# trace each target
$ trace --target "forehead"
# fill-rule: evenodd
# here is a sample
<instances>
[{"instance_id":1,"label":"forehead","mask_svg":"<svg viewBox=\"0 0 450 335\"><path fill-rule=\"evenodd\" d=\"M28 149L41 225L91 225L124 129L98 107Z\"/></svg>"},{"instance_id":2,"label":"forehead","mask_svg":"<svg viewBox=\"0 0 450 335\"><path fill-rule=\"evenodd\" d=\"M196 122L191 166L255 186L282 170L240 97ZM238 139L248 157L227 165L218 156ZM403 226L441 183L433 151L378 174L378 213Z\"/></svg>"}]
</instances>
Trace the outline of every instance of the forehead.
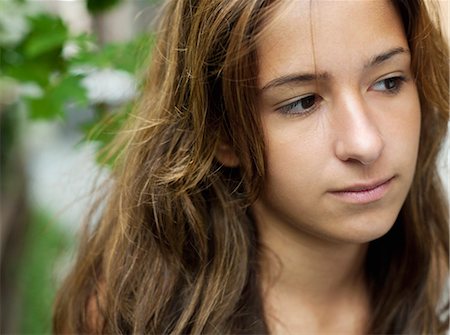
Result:
<instances>
[{"instance_id":1,"label":"forehead","mask_svg":"<svg viewBox=\"0 0 450 335\"><path fill-rule=\"evenodd\" d=\"M264 82L275 75L301 71L315 72L319 71L334 72L354 71L362 66L370 57L387 49L401 46L407 48L407 44L400 18L391 1L377 0L295 0L286 2L276 10L271 20L266 25L266 31L263 37L258 41L258 55L260 63L260 82Z\"/></svg>"}]
</instances>

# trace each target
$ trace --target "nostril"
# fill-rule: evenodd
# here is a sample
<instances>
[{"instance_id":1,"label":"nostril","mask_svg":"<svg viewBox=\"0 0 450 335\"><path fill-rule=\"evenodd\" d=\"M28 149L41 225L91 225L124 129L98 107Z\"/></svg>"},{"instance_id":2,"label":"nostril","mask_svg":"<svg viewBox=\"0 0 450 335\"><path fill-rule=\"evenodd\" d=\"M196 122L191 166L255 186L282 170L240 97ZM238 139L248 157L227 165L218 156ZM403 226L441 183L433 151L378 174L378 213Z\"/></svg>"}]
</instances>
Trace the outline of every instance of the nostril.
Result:
<instances>
[{"instance_id":1,"label":"nostril","mask_svg":"<svg viewBox=\"0 0 450 335\"><path fill-rule=\"evenodd\" d=\"M363 165L369 165L374 163L380 156L384 148L384 141L377 131L372 130L371 132L366 132L364 136L359 131L353 132L347 132L335 143L335 154L338 159L345 162L357 162Z\"/></svg>"},{"instance_id":2,"label":"nostril","mask_svg":"<svg viewBox=\"0 0 450 335\"><path fill-rule=\"evenodd\" d=\"M348 162L357 162L363 165L369 165L376 161L380 156L384 147L384 141L381 133L379 130L381 125L373 109L364 98L360 94L353 91L344 91L345 94L341 94L335 104L335 117L334 121L335 141L335 154L341 161Z\"/></svg>"}]
</instances>

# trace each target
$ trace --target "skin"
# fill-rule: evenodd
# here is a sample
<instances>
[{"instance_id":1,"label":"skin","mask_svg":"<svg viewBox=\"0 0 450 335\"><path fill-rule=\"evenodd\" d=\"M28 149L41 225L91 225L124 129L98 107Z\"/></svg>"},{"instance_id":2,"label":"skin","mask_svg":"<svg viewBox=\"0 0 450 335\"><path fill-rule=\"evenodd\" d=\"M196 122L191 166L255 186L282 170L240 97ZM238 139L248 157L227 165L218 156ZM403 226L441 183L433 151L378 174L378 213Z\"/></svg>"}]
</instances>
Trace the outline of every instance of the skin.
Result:
<instances>
[{"instance_id":1,"label":"skin","mask_svg":"<svg viewBox=\"0 0 450 335\"><path fill-rule=\"evenodd\" d=\"M366 331L370 311L362 269L367 243L385 234L394 224L412 182L419 144L420 108L416 87L410 69L410 56L401 21L390 2L380 1L311 1L290 1L276 13L265 36L258 44L260 67L260 110L266 144L266 175L264 191L252 207L265 252L262 261L263 293L268 325L273 333L309 334L359 334ZM355 201L335 192L361 185L374 185L388 180L376 200ZM299 80L298 75L318 74L316 81L304 76Z\"/></svg>"}]
</instances>

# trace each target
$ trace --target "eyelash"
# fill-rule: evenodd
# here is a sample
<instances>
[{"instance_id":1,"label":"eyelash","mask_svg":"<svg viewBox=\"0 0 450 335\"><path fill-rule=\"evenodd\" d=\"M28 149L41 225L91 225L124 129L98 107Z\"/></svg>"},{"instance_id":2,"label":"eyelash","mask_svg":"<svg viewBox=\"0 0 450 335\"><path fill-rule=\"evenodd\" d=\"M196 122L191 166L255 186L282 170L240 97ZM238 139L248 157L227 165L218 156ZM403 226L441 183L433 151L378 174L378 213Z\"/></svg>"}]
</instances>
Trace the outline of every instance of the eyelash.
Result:
<instances>
[{"instance_id":1,"label":"eyelash","mask_svg":"<svg viewBox=\"0 0 450 335\"><path fill-rule=\"evenodd\" d=\"M403 85L406 81L406 77L402 76L394 76L377 81L374 85L371 86L371 88L375 87L378 84L383 84L386 88L382 90L373 90L375 91L385 93L391 95L395 95L400 92L401 89ZM387 88L387 82L389 82L390 80L390 83L394 82L395 86L391 88Z\"/></svg>"},{"instance_id":2,"label":"eyelash","mask_svg":"<svg viewBox=\"0 0 450 335\"><path fill-rule=\"evenodd\" d=\"M305 116L315 111L318 107L318 103L320 102L321 98L318 94L309 94L298 99L286 105L282 106L276 109L281 113L287 115L294 115ZM394 76L377 81L371 88L373 88L377 85L382 84L387 88L378 90L373 91L384 93L390 95L395 95L399 93L403 85L407 81L406 77L402 76ZM303 103L310 103L314 103L310 106L305 108ZM395 85L387 89L388 83ZM301 110L297 110L300 105ZM311 97L315 100L310 101Z\"/></svg>"},{"instance_id":3,"label":"eyelash","mask_svg":"<svg viewBox=\"0 0 450 335\"><path fill-rule=\"evenodd\" d=\"M290 115L300 115L304 116L309 114L315 111L318 107L318 102L320 102L320 96L316 94L308 94L310 95L303 96L296 100L286 105L280 107L276 110L283 114ZM312 103L311 107L304 107L303 103ZM298 108L302 108L299 112ZM315 99L312 102L311 99Z\"/></svg>"}]
</instances>

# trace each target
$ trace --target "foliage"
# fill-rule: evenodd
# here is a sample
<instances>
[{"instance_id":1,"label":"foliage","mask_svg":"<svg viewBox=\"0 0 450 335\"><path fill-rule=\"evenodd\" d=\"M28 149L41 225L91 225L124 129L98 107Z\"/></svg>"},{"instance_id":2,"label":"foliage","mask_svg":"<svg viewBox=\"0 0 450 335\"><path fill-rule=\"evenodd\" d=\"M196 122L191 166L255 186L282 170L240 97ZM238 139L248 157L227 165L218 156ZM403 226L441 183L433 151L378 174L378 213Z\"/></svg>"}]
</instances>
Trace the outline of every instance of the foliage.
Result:
<instances>
[{"instance_id":1,"label":"foliage","mask_svg":"<svg viewBox=\"0 0 450 335\"><path fill-rule=\"evenodd\" d=\"M24 109L29 120L34 121L68 120L74 112L91 116L82 118L83 123L77 125L87 141L94 141L99 144L99 161L103 159L102 148L110 142L131 110L134 103L134 95L129 95L125 98L108 100L108 94L118 92L93 92L87 81L94 75L104 74L121 75L127 74L139 87L139 80L136 75L149 57L153 38L152 34L140 34L128 42L100 44L94 35L83 34L73 35L66 24L59 16L41 11L39 1L13 0L0 1L0 168L1 176L0 185L3 187L14 171L8 171L5 167L22 121L20 111ZM57 279L53 270L55 261L59 262L71 246L73 237L67 235L47 214L38 211L34 213L32 220L28 226L23 257L23 262L17 261L21 291L24 303L19 315L22 326L21 333L50 333L50 316ZM97 83L98 87L108 86L110 91L114 91L113 87L107 85L114 80ZM108 8L122 0L107 1L111 6L102 9ZM98 4L107 2L94 0L90 2Z\"/></svg>"},{"instance_id":2,"label":"foliage","mask_svg":"<svg viewBox=\"0 0 450 335\"><path fill-rule=\"evenodd\" d=\"M120 3L124 1L125 0L86 0L87 10L88 8L89 12L95 15L109 10L113 8ZM147 2L151 3L155 3L159 0L147 0Z\"/></svg>"},{"instance_id":3,"label":"foliage","mask_svg":"<svg viewBox=\"0 0 450 335\"><path fill-rule=\"evenodd\" d=\"M69 112L85 113L90 110L94 116L79 127L85 132L87 140L100 142L100 148L107 144L126 116L133 102L135 87L109 87L114 83L120 83L118 77L130 76L129 81L137 81L136 74L147 59L153 40L151 34L142 34L127 42L99 45L94 35L83 34L79 35L72 35L65 23L57 16L34 9L30 11L31 4L12 1L0 3L0 42L0 60L1 68L0 89L8 94L0 94L0 105L19 104L26 109L28 117L33 120L46 120L65 119ZM102 79L106 82L89 86L86 84L89 77L96 74L99 79L106 72L110 77ZM111 120L111 114L122 114L117 117L118 122L101 124L103 119ZM132 92L118 100L113 96L128 90ZM106 133L99 132L98 129L104 129ZM95 129L94 136L88 136ZM23 33L18 37L18 30Z\"/></svg>"},{"instance_id":4,"label":"foliage","mask_svg":"<svg viewBox=\"0 0 450 335\"><path fill-rule=\"evenodd\" d=\"M110 9L116 5L121 1L119 0L87 0L87 7L90 12L95 14L96 13L104 11Z\"/></svg>"},{"instance_id":5,"label":"foliage","mask_svg":"<svg viewBox=\"0 0 450 335\"><path fill-rule=\"evenodd\" d=\"M23 254L22 261L19 265L19 275L20 289L26 304L22 304L22 309L20 315L20 328L21 334L51 334L51 316L52 306L55 294L55 289L58 285L58 274L54 272L56 262L60 263L69 256L68 252L74 247L71 236L62 230L61 225L52 220L48 214L37 209L32 215L25 238L25 249Z\"/></svg>"}]
</instances>

